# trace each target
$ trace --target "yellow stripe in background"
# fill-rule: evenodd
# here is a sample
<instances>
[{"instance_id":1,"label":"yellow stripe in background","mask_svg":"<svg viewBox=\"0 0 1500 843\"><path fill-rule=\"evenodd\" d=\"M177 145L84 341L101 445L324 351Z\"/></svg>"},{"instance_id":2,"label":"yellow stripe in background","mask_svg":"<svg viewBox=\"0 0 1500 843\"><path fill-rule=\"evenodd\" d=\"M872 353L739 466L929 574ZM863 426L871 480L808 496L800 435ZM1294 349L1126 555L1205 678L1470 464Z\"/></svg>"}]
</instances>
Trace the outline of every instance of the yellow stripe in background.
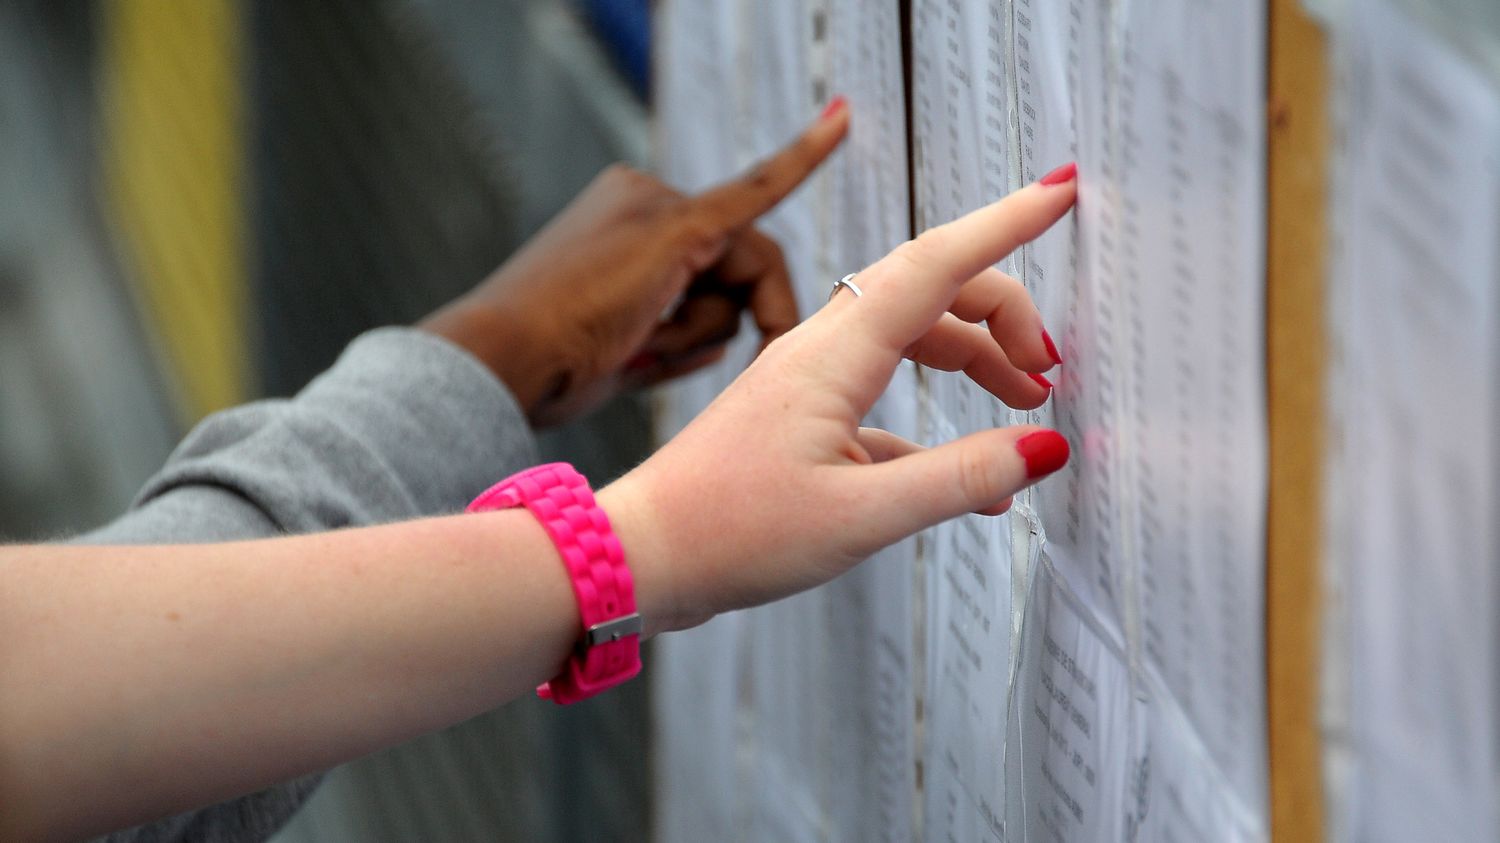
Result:
<instances>
[{"instance_id":1,"label":"yellow stripe in background","mask_svg":"<svg viewBox=\"0 0 1500 843\"><path fill-rule=\"evenodd\" d=\"M164 355L185 422L246 399L249 376L246 331L248 283L244 189L243 51L241 9L235 0L104 0L97 5L100 37L100 77L105 207L146 322Z\"/></svg>"}]
</instances>

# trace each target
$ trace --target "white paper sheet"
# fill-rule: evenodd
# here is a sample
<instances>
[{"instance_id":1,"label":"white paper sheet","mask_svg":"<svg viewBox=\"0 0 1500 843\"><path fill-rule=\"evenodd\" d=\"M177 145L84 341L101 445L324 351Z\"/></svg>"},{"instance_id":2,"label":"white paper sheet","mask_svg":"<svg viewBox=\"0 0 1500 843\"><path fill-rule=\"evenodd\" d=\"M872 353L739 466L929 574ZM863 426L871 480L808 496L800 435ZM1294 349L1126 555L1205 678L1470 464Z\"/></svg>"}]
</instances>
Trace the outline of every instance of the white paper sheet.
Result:
<instances>
[{"instance_id":1,"label":"white paper sheet","mask_svg":"<svg viewBox=\"0 0 1500 843\"><path fill-rule=\"evenodd\" d=\"M656 81L655 96L660 104L655 114L654 142L657 171L664 180L683 191L699 191L733 174L741 164L743 113L741 102L743 94L738 80L742 35L737 22L738 2L693 2L689 0L660 0L654 20Z\"/></svg>"},{"instance_id":2,"label":"white paper sheet","mask_svg":"<svg viewBox=\"0 0 1500 843\"><path fill-rule=\"evenodd\" d=\"M1107 212L1101 211L1095 267L1102 285L1114 283L1119 355L1126 363L1120 427L1121 475L1125 516L1132 634L1144 662L1160 674L1245 805L1262 808L1266 791L1263 618L1265 473L1263 279L1263 9L1251 3L1161 2L1134 3L1119 19L1120 59L1113 73L1115 124L1102 134Z\"/></svg>"},{"instance_id":3,"label":"white paper sheet","mask_svg":"<svg viewBox=\"0 0 1500 843\"><path fill-rule=\"evenodd\" d=\"M1009 161L1006 48L1008 3L967 2L953 3L917 0L912 5L913 69L913 146L918 178L917 205L920 229L944 223L1009 192Z\"/></svg>"},{"instance_id":4,"label":"white paper sheet","mask_svg":"<svg viewBox=\"0 0 1500 843\"><path fill-rule=\"evenodd\" d=\"M1265 785L1262 625L1264 500L1262 190L1263 4L999 0L952 3L918 0L913 7L914 56L913 101L919 223L938 224L999 196L998 185L1019 186L1072 159L1080 163L1080 203L1075 214L1004 265L1030 288L1067 362L1048 376L1058 385L1052 402L1028 419L1063 430L1075 447L1071 466L1018 501L1014 517L1028 520L1010 555L1024 561L1036 536L1093 628L1134 664L1136 686L1158 688L1184 713L1171 727L1184 732L1159 745L1186 746L1213 759L1217 785L1256 834L1264 835ZM937 375L930 380L927 413L936 436L957 434L1006 420L1002 413L975 413L983 399ZM945 605L931 600L928 637L949 626ZM929 778L974 769L967 758L935 770L928 751ZM1135 762L1123 756L1105 759L1125 772ZM981 790L990 783L981 776L963 787ZM1018 585L1027 579L1024 562L1014 569ZM1005 783L1029 793L1036 781ZM1144 791L1146 804L1166 796ZM928 561L939 573L950 560Z\"/></svg>"},{"instance_id":5,"label":"white paper sheet","mask_svg":"<svg viewBox=\"0 0 1500 843\"><path fill-rule=\"evenodd\" d=\"M913 652L912 545L906 543L876 555L854 572L827 587L828 606L825 618L826 649L844 662L842 670L834 670L826 698L821 703L830 718L831 735L821 790L827 838L878 841L909 841L915 836L916 756L916 708L913 682L919 656Z\"/></svg>"},{"instance_id":6,"label":"white paper sheet","mask_svg":"<svg viewBox=\"0 0 1500 843\"><path fill-rule=\"evenodd\" d=\"M1012 568L1026 569L1028 547L1012 548L1012 516L993 518L968 516L933 529L926 540L926 683L923 760L923 821L926 840L1002 840L1007 783L1003 761L1014 620ZM916 217L921 229L944 223L1009 192L1009 152L1005 48L1009 13L1004 4L918 2L912 4L913 71L912 90ZM924 371L923 440L934 445L976 430L1011 423L1015 413L958 374Z\"/></svg>"},{"instance_id":7,"label":"white paper sheet","mask_svg":"<svg viewBox=\"0 0 1500 843\"><path fill-rule=\"evenodd\" d=\"M833 722L827 704L842 673L837 655L824 646L828 597L820 591L745 612L745 638L738 653L744 691L737 713L740 731L736 760L742 772L739 797L744 805L739 827L747 839L817 840L826 821L820 783L826 780ZM737 3L736 22L746 47L737 62L737 93L746 103L746 144L742 151L742 167L774 152L803 129L820 107L813 97L814 55L811 13L804 0ZM756 225L779 243L805 314L807 294L818 269L818 185L806 185L758 221ZM723 376L730 380L736 372L724 370Z\"/></svg>"},{"instance_id":8,"label":"white paper sheet","mask_svg":"<svg viewBox=\"0 0 1500 843\"><path fill-rule=\"evenodd\" d=\"M659 733L665 735L660 811L663 841L718 839L813 840L909 840L915 831L917 701L912 593L914 545L910 542L888 549L831 586L778 604L734 615L734 622L666 637L658 657L671 663L657 687ZM848 97L851 113L850 137L818 175L758 223L782 247L804 317L824 304L833 279L870 264L910 235L899 10L848 0L676 0L657 9L663 42L658 92L664 172L684 188L718 182L779 148L801 131L833 94ZM756 338L742 336L725 365L664 392L663 432L669 434L702 408L747 363ZM917 429L915 372L905 366L867 421L914 439ZM733 692L690 696L700 675L731 684ZM679 719L689 723L686 735L678 735Z\"/></svg>"},{"instance_id":9,"label":"white paper sheet","mask_svg":"<svg viewBox=\"0 0 1500 843\"><path fill-rule=\"evenodd\" d=\"M728 179L749 163L748 105L740 71L746 48L744 34L739 24L739 2L696 2L692 0L661 0L655 13L656 118L654 140L657 173L670 185L685 192L697 192ZM664 440L679 431L728 383L731 372L741 370L753 353L754 343L747 335L735 340L723 364L671 383L660 390L656 401L658 437Z\"/></svg>"},{"instance_id":10,"label":"white paper sheet","mask_svg":"<svg viewBox=\"0 0 1500 843\"><path fill-rule=\"evenodd\" d=\"M1010 712L1006 762L1011 777L1006 828L1011 840L1221 841L1228 843L1266 839L1264 816L1240 799L1169 691L1149 676L1132 675L1126 657L1048 565L1040 565L1027 606Z\"/></svg>"},{"instance_id":11,"label":"white paper sheet","mask_svg":"<svg viewBox=\"0 0 1500 843\"><path fill-rule=\"evenodd\" d=\"M928 574L927 682L924 763L924 815L926 840L1000 840L1006 789L1003 761L1007 693L1011 667L1011 561L1009 553L1008 519L967 516L938 527L930 532Z\"/></svg>"},{"instance_id":12,"label":"white paper sheet","mask_svg":"<svg viewBox=\"0 0 1500 843\"><path fill-rule=\"evenodd\" d=\"M915 696L912 647L911 544L907 543L883 552L852 575L791 605L785 614L772 607L750 613L766 636L787 643L786 660L761 660L756 685L807 687L800 704L759 706L765 729L752 737L767 764L758 777L789 793L783 801L812 798L820 815L814 832L824 838L851 834L861 839L905 839L913 828ZM883 9L853 0L782 2L746 4L759 21L752 27L769 40L785 41L795 32L804 55L802 86L811 106L790 119L798 130L825 99L839 93L848 99L851 116L850 136L816 181L776 212L766 225L786 251L804 316L824 304L832 280L877 260L908 235L908 206L898 17L894 8ZM909 437L915 432L914 373L904 369L866 421ZM790 830L767 828L753 839L792 839ZM773 97L764 101L786 121L786 103ZM777 22L772 5L799 20ZM785 45L775 52L790 67Z\"/></svg>"},{"instance_id":13,"label":"white paper sheet","mask_svg":"<svg viewBox=\"0 0 1500 843\"><path fill-rule=\"evenodd\" d=\"M1133 748L1137 728L1132 700L1130 672L1125 655L1102 628L1087 619L1087 610L1054 575L1049 565L1038 565L1022 631L1016 682L1011 700L1006 765L1011 772L1007 818L1007 840L1130 840L1126 833L1135 814L1133 803L1127 803L1127 783L1138 780L1140 766Z\"/></svg>"},{"instance_id":14,"label":"white paper sheet","mask_svg":"<svg viewBox=\"0 0 1500 843\"><path fill-rule=\"evenodd\" d=\"M743 678L743 694L737 713L739 732L736 759L743 773L739 788L744 809L735 833L749 840L818 841L827 825L822 786L833 750L832 733L834 718L845 713L830 708L848 671L826 640L826 622L829 612L829 594L815 590L775 604L744 612L746 635L736 656ZM865 702L851 699L852 708Z\"/></svg>"},{"instance_id":15,"label":"white paper sheet","mask_svg":"<svg viewBox=\"0 0 1500 843\"><path fill-rule=\"evenodd\" d=\"M667 635L652 644L645 655L652 663L656 751L656 820L659 838L665 842L711 839L740 820L739 772L735 764L740 676L734 654L742 637L743 617L734 615L717 618L689 635ZM732 4L662 0L656 19L657 121L654 128L657 171L670 184L684 191L698 191L726 178L740 167L735 127L740 125L739 88L734 73L739 38ZM663 440L684 427L725 383L719 371L708 371L674 383L657 397L658 434ZM703 796L686 800L677 795L689 791Z\"/></svg>"},{"instance_id":16,"label":"white paper sheet","mask_svg":"<svg viewBox=\"0 0 1500 843\"><path fill-rule=\"evenodd\" d=\"M1236 798L1232 787L1193 730L1184 725L1187 717L1169 694L1146 690L1136 696L1134 721L1140 725L1133 751L1138 763L1127 772L1126 793L1127 839L1173 843L1212 840L1221 843L1244 843L1266 839L1265 819Z\"/></svg>"},{"instance_id":17,"label":"white paper sheet","mask_svg":"<svg viewBox=\"0 0 1500 843\"><path fill-rule=\"evenodd\" d=\"M645 654L652 663L655 767L655 819L659 841L694 841L716 839L739 822L742 806L738 797L740 773L735 763L738 734L737 710L741 692L736 654L744 623L742 613L718 617L687 635L669 635L656 640Z\"/></svg>"},{"instance_id":18,"label":"white paper sheet","mask_svg":"<svg viewBox=\"0 0 1500 843\"><path fill-rule=\"evenodd\" d=\"M1108 14L1103 4L1092 2L1044 3L1017 0L1013 10L1013 32L1017 188L1068 161L1080 162L1080 205L1071 218L1022 251L1016 271L1032 293L1066 363L1049 376L1057 386L1053 400L1030 420L1057 428L1074 443L1074 457L1065 470L1028 496L1028 513L1037 520L1060 573L1117 640L1124 640L1116 604L1121 587L1117 450L1119 398L1123 366L1113 340L1115 281L1099 282L1092 256L1099 246L1098 215L1111 206L1103 196L1095 198L1100 180L1099 156L1092 143L1110 113L1105 81Z\"/></svg>"},{"instance_id":19,"label":"white paper sheet","mask_svg":"<svg viewBox=\"0 0 1500 843\"><path fill-rule=\"evenodd\" d=\"M1331 840L1491 840L1500 821L1500 693L1497 688L1495 504L1496 288L1500 281L1500 90L1416 20L1385 1L1353 2L1335 30L1341 143L1332 216L1338 241L1330 304L1334 349L1330 374L1333 424L1327 486L1327 556L1335 598L1326 669Z\"/></svg>"}]
</instances>

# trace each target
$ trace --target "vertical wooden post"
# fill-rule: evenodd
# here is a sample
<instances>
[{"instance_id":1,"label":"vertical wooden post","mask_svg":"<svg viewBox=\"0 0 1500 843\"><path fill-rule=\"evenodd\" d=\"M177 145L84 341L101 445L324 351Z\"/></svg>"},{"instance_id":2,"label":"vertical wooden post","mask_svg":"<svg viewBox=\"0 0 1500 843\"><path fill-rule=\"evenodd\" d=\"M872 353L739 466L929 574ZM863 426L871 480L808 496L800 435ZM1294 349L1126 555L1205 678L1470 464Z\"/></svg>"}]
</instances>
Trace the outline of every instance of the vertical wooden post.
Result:
<instances>
[{"instance_id":1,"label":"vertical wooden post","mask_svg":"<svg viewBox=\"0 0 1500 843\"><path fill-rule=\"evenodd\" d=\"M1269 29L1267 327L1270 478L1269 489L1266 610L1271 832L1276 843L1323 840L1324 828L1319 703L1322 520L1321 479L1325 430L1323 395L1325 350L1324 293L1327 243L1326 206L1330 141L1327 101L1329 83L1325 34L1295 0L1271 0Z\"/></svg>"}]
</instances>

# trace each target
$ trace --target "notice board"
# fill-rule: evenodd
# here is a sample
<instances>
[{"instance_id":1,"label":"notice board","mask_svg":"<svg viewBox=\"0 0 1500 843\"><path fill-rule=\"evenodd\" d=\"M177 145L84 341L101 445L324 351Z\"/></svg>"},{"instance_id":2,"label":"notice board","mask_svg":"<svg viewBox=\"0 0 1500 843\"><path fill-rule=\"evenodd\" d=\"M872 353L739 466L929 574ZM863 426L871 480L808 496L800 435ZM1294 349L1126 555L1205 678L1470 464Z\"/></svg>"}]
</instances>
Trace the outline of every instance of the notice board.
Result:
<instances>
[{"instance_id":1,"label":"notice board","mask_svg":"<svg viewBox=\"0 0 1500 843\"><path fill-rule=\"evenodd\" d=\"M1352 0L1317 22L1294 0L892 0L666 0L657 8L657 153L663 174L681 189L699 189L744 169L794 135L834 93L850 99L851 137L820 174L762 222L784 246L804 313L820 306L833 280L876 260L904 239L994 200L1070 160L1080 165L1080 201L1070 218L999 265L1029 288L1063 353L1053 398L1040 411L1014 412L952 374L903 368L867 422L927 443L1018 421L1056 427L1071 439L1075 460L998 518L963 517L889 549L837 582L784 603L727 616L659 643L657 658L657 822L660 840L1376 840L1364 809L1381 803L1392 840L1493 827L1496 729L1490 675L1438 660L1405 705L1373 709L1353 701L1396 693L1386 651L1350 646L1391 619L1399 572L1351 587L1353 572L1412 533L1397 525L1376 548L1355 502L1428 456L1467 476L1468 510L1379 509L1392 524L1451 526L1451 574L1418 594L1413 629L1447 618L1435 635L1497 647L1486 612L1494 537L1480 528L1496 474L1487 447L1466 465L1437 441L1404 459L1368 460L1360 447L1402 431L1377 373L1424 359L1460 394L1468 439L1483 437L1497 380L1486 366L1439 364L1439 336L1476 361L1492 359L1496 172L1494 79L1394 0ZM1389 262L1420 258L1440 229L1464 248L1434 306L1381 311L1433 293L1407 274L1373 298L1361 286L1374 254ZM1396 733L1440 744L1459 730L1401 732L1393 723L1424 722L1423 702L1457 696L1474 742L1437 750L1424 766L1382 763ZM687 423L749 358L748 343L726 365L662 394L663 436ZM1427 203L1418 224L1393 226L1384 201L1406 176L1444 187L1399 195ZM1418 784L1457 801L1439 817L1408 796ZM1415 314L1455 328L1360 331ZM1397 38L1416 58L1370 70ZM1470 141L1448 156L1432 127ZM1495 652L1467 650L1461 663L1495 663Z\"/></svg>"}]
</instances>

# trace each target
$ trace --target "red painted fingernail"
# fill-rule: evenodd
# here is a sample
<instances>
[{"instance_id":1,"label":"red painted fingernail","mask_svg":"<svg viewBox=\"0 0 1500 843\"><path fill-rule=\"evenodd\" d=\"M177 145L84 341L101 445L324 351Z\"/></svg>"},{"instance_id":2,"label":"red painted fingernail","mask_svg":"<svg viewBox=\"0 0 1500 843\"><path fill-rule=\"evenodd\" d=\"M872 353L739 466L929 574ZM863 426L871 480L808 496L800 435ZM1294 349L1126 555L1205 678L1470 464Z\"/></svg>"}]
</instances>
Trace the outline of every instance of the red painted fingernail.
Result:
<instances>
[{"instance_id":1,"label":"red painted fingernail","mask_svg":"<svg viewBox=\"0 0 1500 843\"><path fill-rule=\"evenodd\" d=\"M1051 186L1067 183L1074 180L1077 175L1077 167L1076 162L1071 162L1054 169L1039 180L1040 185Z\"/></svg>"},{"instance_id":2,"label":"red painted fingernail","mask_svg":"<svg viewBox=\"0 0 1500 843\"><path fill-rule=\"evenodd\" d=\"M821 120L825 120L835 115L847 107L847 98L842 95L838 95L829 101L819 118Z\"/></svg>"},{"instance_id":3,"label":"red painted fingernail","mask_svg":"<svg viewBox=\"0 0 1500 843\"><path fill-rule=\"evenodd\" d=\"M1028 377L1040 386L1050 390L1053 388L1053 384L1047 378L1040 374L1034 373L1028 373Z\"/></svg>"},{"instance_id":4,"label":"red painted fingernail","mask_svg":"<svg viewBox=\"0 0 1500 843\"><path fill-rule=\"evenodd\" d=\"M1042 338L1046 350L1052 360L1056 364L1061 365L1063 361L1055 344L1049 333L1043 328L1042 334Z\"/></svg>"},{"instance_id":5,"label":"red painted fingernail","mask_svg":"<svg viewBox=\"0 0 1500 843\"><path fill-rule=\"evenodd\" d=\"M1070 450L1067 440L1060 434L1051 430L1041 430L1022 437L1016 443L1016 448L1024 460L1028 479L1033 479L1053 473L1062 467L1068 461Z\"/></svg>"}]
</instances>

